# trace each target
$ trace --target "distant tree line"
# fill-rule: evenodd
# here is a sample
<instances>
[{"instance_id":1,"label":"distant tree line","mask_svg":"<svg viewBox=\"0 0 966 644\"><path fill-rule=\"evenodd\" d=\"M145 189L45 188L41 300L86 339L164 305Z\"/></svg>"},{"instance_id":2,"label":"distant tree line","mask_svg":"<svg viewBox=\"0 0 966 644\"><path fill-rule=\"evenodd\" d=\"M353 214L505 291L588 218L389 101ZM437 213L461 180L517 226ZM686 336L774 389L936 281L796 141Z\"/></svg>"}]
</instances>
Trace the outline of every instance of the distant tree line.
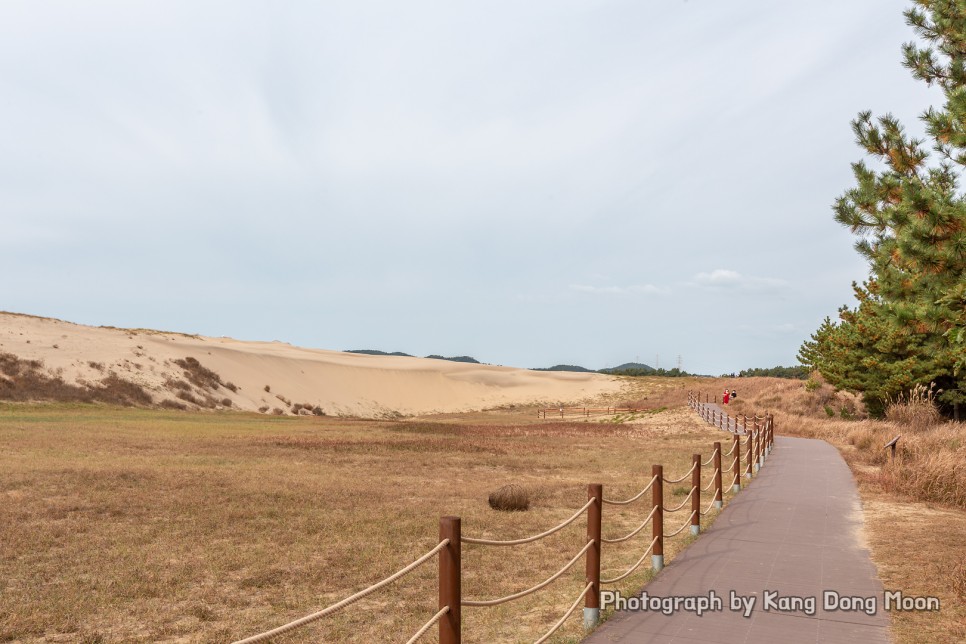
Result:
<instances>
[{"instance_id":1,"label":"distant tree line","mask_svg":"<svg viewBox=\"0 0 966 644\"><path fill-rule=\"evenodd\" d=\"M771 377L791 379L799 379L803 380L808 378L810 371L807 367L799 365L787 367L779 366L768 368L753 368L740 371L738 375L741 377Z\"/></svg>"}]
</instances>

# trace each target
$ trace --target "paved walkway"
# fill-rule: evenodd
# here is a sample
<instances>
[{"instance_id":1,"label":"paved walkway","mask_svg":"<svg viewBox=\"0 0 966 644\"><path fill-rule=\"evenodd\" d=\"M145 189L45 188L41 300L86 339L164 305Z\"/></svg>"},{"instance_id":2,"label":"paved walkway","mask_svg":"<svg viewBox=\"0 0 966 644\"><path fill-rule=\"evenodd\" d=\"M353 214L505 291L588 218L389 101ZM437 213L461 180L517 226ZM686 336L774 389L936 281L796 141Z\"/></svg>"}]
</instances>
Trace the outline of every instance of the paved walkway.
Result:
<instances>
[{"instance_id":1,"label":"paved walkway","mask_svg":"<svg viewBox=\"0 0 966 644\"><path fill-rule=\"evenodd\" d=\"M701 642L728 643L889 643L889 616L883 609L883 588L859 534L862 520L858 494L851 472L835 448L823 441L777 436L774 448L757 478L731 501L709 530L672 561L644 590L650 597L708 596L711 590L722 599L723 609L700 616L682 609L668 616L652 611L619 611L583 642L590 644L619 642L693 644ZM823 595L828 590L843 596L863 598L860 608L833 611L823 608ZM730 594L756 600L748 618L739 610L731 610ZM779 603L793 596L816 602L813 615L806 602L797 607ZM765 594L776 590L775 603L766 610ZM874 600L873 616L863 610Z\"/></svg>"}]
</instances>

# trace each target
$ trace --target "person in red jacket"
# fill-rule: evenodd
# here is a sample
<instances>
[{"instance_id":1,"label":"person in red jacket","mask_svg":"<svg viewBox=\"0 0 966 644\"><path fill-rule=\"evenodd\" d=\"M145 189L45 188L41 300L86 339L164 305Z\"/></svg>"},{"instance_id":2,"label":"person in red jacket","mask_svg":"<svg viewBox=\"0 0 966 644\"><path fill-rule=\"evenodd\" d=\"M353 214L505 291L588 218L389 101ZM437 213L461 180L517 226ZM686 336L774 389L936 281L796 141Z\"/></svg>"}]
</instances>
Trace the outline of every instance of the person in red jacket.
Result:
<instances>
[{"instance_id":1,"label":"person in red jacket","mask_svg":"<svg viewBox=\"0 0 966 644\"><path fill-rule=\"evenodd\" d=\"M726 389L725 388L723 395L723 404L727 405L729 403L729 399L730 395L728 390Z\"/></svg>"}]
</instances>

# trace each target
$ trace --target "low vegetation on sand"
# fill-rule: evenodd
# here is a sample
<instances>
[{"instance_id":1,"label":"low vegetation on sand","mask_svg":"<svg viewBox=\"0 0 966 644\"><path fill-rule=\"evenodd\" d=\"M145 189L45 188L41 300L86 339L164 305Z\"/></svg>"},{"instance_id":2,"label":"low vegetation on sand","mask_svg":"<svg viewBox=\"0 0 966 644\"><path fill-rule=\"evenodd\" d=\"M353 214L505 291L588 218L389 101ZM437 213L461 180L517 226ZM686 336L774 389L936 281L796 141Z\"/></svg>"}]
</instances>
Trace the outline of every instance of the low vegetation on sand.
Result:
<instances>
[{"instance_id":1,"label":"low vegetation on sand","mask_svg":"<svg viewBox=\"0 0 966 644\"><path fill-rule=\"evenodd\" d=\"M587 500L587 483L603 483L606 497L627 498L648 483L651 463L663 463L669 476L688 471L692 452L708 455L721 434L679 407L630 424L539 421L531 410L509 410L442 421L365 421L319 416L279 416L230 412L192 412L82 405L2 404L0 416L0 641L145 641L182 639L222 643L267 630L325 607L400 569L436 545L440 515L462 516L464 534L503 540L536 534L566 519ZM403 641L436 611L436 565L428 565L343 611L299 630L289 641ZM488 600L527 588L555 572L583 546L586 522L580 521L538 543L510 548L463 547L463 597ZM463 610L466 642L533 641L560 617L583 586L582 562L543 591L507 605ZM646 502L605 510L604 536L626 535L650 510ZM604 575L619 574L639 558L650 539L643 535L604 553ZM489 507L489 494L507 483L524 487L529 498L526 512L500 512ZM573 641L582 634L579 610L553 642ZM623 592L636 592L647 578L646 567L618 585ZM667 542L666 553L672 557L689 539L683 535ZM681 501L668 489L668 503Z\"/></svg>"}]
</instances>

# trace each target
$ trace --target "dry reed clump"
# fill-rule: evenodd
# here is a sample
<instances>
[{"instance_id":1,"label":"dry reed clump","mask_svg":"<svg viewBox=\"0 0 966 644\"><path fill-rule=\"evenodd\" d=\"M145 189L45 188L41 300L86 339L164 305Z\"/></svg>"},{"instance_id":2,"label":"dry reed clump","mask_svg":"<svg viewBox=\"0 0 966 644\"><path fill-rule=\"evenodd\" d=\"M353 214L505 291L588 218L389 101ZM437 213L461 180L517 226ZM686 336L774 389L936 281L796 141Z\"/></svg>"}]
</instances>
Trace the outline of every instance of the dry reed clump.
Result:
<instances>
[{"instance_id":1,"label":"dry reed clump","mask_svg":"<svg viewBox=\"0 0 966 644\"><path fill-rule=\"evenodd\" d=\"M966 431L960 426L947 424L932 427L918 434L910 434L899 440L896 461L883 468L879 480L885 489L920 499L966 508Z\"/></svg>"},{"instance_id":2,"label":"dry reed clump","mask_svg":"<svg viewBox=\"0 0 966 644\"><path fill-rule=\"evenodd\" d=\"M527 489L522 486L515 484L507 484L490 493L488 500L490 507L496 510L503 511L525 511L529 509L530 505L530 495Z\"/></svg>"},{"instance_id":3,"label":"dry reed clump","mask_svg":"<svg viewBox=\"0 0 966 644\"><path fill-rule=\"evenodd\" d=\"M927 387L919 383L907 394L900 394L888 401L885 414L887 420L900 424L912 431L922 431L941 422L941 417L935 401L935 396L934 383Z\"/></svg>"}]
</instances>

